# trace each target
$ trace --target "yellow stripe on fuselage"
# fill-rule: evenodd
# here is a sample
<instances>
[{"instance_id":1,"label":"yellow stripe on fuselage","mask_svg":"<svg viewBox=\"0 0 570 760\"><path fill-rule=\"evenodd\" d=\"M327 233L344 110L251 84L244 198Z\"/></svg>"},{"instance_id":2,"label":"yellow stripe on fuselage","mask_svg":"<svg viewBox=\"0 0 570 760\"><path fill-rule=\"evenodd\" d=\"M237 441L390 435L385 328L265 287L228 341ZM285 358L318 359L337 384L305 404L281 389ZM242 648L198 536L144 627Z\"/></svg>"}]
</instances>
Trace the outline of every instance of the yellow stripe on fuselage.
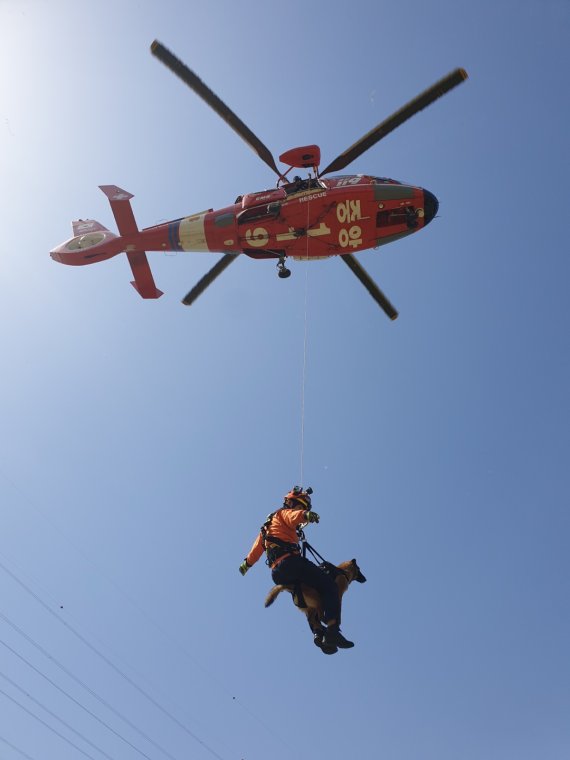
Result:
<instances>
[{"instance_id":1,"label":"yellow stripe on fuselage","mask_svg":"<svg viewBox=\"0 0 570 760\"><path fill-rule=\"evenodd\" d=\"M209 251L205 234L205 217L207 212L184 218L180 223L179 232L180 245L183 250L188 251Z\"/></svg>"}]
</instances>

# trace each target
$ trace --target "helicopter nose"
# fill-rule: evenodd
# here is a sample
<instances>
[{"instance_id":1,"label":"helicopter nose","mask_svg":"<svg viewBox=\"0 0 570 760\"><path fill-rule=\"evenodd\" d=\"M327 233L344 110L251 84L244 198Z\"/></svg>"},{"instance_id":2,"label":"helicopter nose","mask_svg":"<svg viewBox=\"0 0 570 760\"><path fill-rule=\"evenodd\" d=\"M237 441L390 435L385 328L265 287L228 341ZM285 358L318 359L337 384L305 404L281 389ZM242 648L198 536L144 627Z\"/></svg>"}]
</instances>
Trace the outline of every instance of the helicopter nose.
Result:
<instances>
[{"instance_id":1,"label":"helicopter nose","mask_svg":"<svg viewBox=\"0 0 570 760\"><path fill-rule=\"evenodd\" d=\"M439 205L438 199L430 192L424 189L423 191L424 197L424 226L430 223L436 215L438 211Z\"/></svg>"}]
</instances>

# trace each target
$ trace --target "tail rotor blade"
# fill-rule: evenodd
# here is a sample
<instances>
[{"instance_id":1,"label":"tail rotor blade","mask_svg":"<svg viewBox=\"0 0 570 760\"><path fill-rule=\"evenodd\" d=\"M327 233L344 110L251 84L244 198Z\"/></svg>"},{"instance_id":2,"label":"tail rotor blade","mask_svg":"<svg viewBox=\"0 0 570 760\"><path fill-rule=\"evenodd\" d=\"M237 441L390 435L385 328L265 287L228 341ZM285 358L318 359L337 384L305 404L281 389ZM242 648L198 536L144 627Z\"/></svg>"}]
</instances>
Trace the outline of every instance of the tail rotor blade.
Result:
<instances>
[{"instance_id":1,"label":"tail rotor blade","mask_svg":"<svg viewBox=\"0 0 570 760\"><path fill-rule=\"evenodd\" d=\"M200 280L186 295L182 300L182 303L187 306L191 305L217 277L234 261L238 258L239 254L225 254Z\"/></svg>"},{"instance_id":2,"label":"tail rotor blade","mask_svg":"<svg viewBox=\"0 0 570 760\"><path fill-rule=\"evenodd\" d=\"M418 112L467 79L468 75L464 69L458 68L447 75L419 95L366 134L329 164L324 171L320 172L321 176L327 173L339 171L343 169L375 144Z\"/></svg>"},{"instance_id":3,"label":"tail rotor blade","mask_svg":"<svg viewBox=\"0 0 570 760\"><path fill-rule=\"evenodd\" d=\"M398 312L377 285L367 272L354 257L352 254L344 254L339 257L352 271L365 287L373 298L391 320L395 320L398 316Z\"/></svg>"},{"instance_id":4,"label":"tail rotor blade","mask_svg":"<svg viewBox=\"0 0 570 760\"><path fill-rule=\"evenodd\" d=\"M269 149L261 141L215 93L192 71L170 51L155 39L151 46L151 52L157 58L182 80L217 113L254 151L269 167L273 171L281 178L281 174Z\"/></svg>"}]
</instances>

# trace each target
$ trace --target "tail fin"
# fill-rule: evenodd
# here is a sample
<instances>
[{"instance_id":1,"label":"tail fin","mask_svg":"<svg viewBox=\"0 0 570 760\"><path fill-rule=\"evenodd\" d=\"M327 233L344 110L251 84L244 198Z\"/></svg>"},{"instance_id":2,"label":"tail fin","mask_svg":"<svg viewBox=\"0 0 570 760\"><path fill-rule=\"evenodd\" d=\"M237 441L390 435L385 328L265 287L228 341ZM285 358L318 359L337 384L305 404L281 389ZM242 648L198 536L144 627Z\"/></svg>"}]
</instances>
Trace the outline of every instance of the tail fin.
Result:
<instances>
[{"instance_id":1,"label":"tail fin","mask_svg":"<svg viewBox=\"0 0 570 760\"><path fill-rule=\"evenodd\" d=\"M114 185L105 185L99 187L108 198L121 236L125 237L137 235L139 231L134 216L130 203L130 199L135 196ZM164 293L157 289L148 262L145 251L134 249L127 250L127 256L134 278L131 284L144 299L157 299Z\"/></svg>"},{"instance_id":2,"label":"tail fin","mask_svg":"<svg viewBox=\"0 0 570 760\"><path fill-rule=\"evenodd\" d=\"M87 220L76 220L72 222L73 236L75 237L98 231L109 232L109 230L95 220L89 219Z\"/></svg>"}]
</instances>

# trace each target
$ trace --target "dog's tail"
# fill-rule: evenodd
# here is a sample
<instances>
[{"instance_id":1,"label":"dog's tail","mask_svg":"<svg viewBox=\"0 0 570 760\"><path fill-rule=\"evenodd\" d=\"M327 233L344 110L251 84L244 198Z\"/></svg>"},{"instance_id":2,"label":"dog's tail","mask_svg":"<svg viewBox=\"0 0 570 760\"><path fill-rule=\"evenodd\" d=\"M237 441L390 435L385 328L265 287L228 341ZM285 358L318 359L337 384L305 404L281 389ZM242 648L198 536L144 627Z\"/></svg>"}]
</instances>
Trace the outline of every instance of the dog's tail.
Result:
<instances>
[{"instance_id":1,"label":"dog's tail","mask_svg":"<svg viewBox=\"0 0 570 760\"><path fill-rule=\"evenodd\" d=\"M272 588L269 592L265 600L264 606L267 608L274 602L277 597L282 591L286 590L286 587L282 585L277 585Z\"/></svg>"}]
</instances>

